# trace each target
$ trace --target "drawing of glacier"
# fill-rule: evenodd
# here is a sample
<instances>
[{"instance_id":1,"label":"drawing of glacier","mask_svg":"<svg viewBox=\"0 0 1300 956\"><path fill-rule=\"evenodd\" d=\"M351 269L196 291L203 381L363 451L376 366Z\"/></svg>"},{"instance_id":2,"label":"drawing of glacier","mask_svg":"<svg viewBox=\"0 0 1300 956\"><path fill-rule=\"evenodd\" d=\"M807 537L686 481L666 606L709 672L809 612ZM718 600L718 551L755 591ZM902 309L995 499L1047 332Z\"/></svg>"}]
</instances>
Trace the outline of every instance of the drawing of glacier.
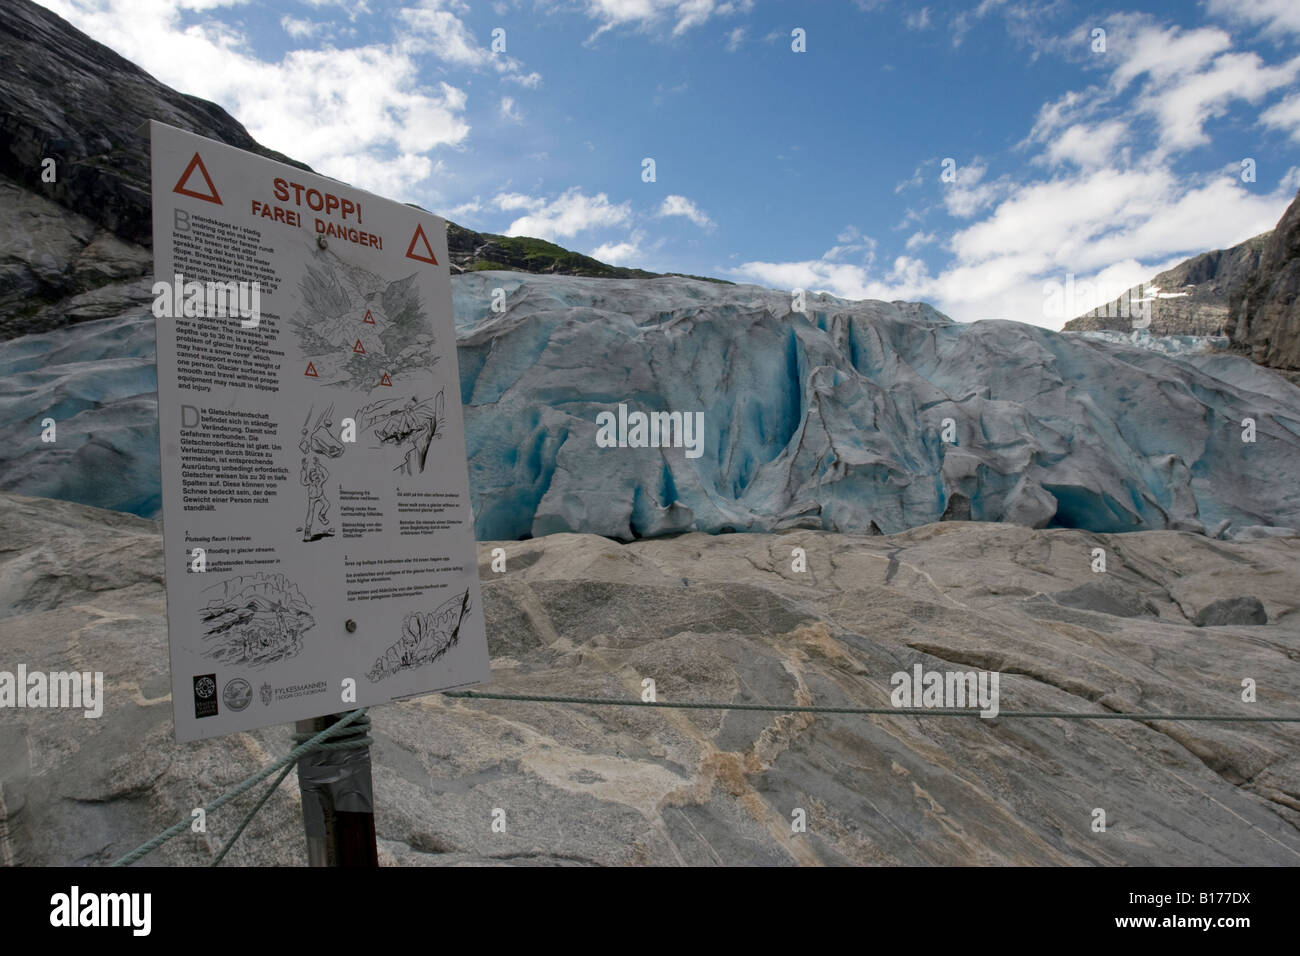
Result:
<instances>
[{"instance_id":1,"label":"drawing of glacier","mask_svg":"<svg viewBox=\"0 0 1300 956\"><path fill-rule=\"evenodd\" d=\"M391 281L363 268L326 258L308 266L299 286L301 305L288 321L322 385L342 385L370 391L406 372L432 369L439 358L435 350L436 342L413 276Z\"/></svg>"},{"instance_id":2,"label":"drawing of glacier","mask_svg":"<svg viewBox=\"0 0 1300 956\"><path fill-rule=\"evenodd\" d=\"M411 612L404 621L401 638L377 658L367 676L371 682L376 682L404 670L432 663L458 643L460 627L470 609L469 594L467 590L447 600L431 613Z\"/></svg>"}]
</instances>

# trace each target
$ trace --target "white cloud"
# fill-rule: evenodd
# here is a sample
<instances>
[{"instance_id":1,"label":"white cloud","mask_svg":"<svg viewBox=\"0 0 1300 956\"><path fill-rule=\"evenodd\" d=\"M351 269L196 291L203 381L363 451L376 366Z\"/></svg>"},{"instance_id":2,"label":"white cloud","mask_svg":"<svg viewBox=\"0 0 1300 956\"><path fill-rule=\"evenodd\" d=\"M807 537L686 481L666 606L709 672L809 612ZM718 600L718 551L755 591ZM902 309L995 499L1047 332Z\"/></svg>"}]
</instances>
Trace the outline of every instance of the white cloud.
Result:
<instances>
[{"instance_id":1,"label":"white cloud","mask_svg":"<svg viewBox=\"0 0 1300 956\"><path fill-rule=\"evenodd\" d=\"M1220 174L1195 183L1159 165L1138 170L1096 169L1026 185L1013 194L999 199L987 215L951 236L951 259L935 274L918 258L899 256L883 271L875 268L872 254L860 263L841 261L843 246L836 246L818 259L788 262L751 261L732 270L736 276L780 288L822 289L847 298L924 299L959 320L1006 318L1054 328L1195 253L1226 247L1272 228L1300 182L1300 167L1287 174L1276 193L1264 196L1247 190L1236 178ZM1091 298L1078 300L1070 315L1047 314L1044 282L1064 283L1069 273L1081 289L1091 288ZM910 253L928 244L934 236L917 231L905 243Z\"/></svg>"},{"instance_id":2,"label":"white cloud","mask_svg":"<svg viewBox=\"0 0 1300 956\"><path fill-rule=\"evenodd\" d=\"M464 216L479 213L484 208L478 195L474 195L473 199L447 210L446 215L454 217Z\"/></svg>"},{"instance_id":3,"label":"white cloud","mask_svg":"<svg viewBox=\"0 0 1300 956\"><path fill-rule=\"evenodd\" d=\"M716 224L688 198L678 195L667 195L655 215L660 217L681 216L687 218L697 226L706 229L711 229Z\"/></svg>"},{"instance_id":4,"label":"white cloud","mask_svg":"<svg viewBox=\"0 0 1300 956\"><path fill-rule=\"evenodd\" d=\"M1231 101L1241 99L1257 104L1268 92L1293 84L1300 69L1300 56L1278 66L1266 66L1255 53L1226 53L1219 56L1207 70L1187 76L1176 83L1146 90L1137 102L1138 108L1156 117L1160 130L1160 145L1165 151L1178 151L1209 143L1210 138L1203 128L1207 121L1225 114Z\"/></svg>"},{"instance_id":5,"label":"white cloud","mask_svg":"<svg viewBox=\"0 0 1300 956\"><path fill-rule=\"evenodd\" d=\"M1158 139L1153 157L1176 154L1211 142L1204 128L1209 121L1224 116L1236 100L1256 104L1273 91L1290 86L1300 74L1300 56L1279 64L1266 64L1255 52L1233 52L1231 35L1214 26L1183 31L1179 26L1160 27L1147 15L1119 14L1107 18L1108 40L1107 64L1113 64L1106 90L1095 88L1065 96L1043 108L1030 138L1040 142L1069 123L1077 123L1107 107L1115 107L1117 96L1145 77L1128 110L1129 118L1150 117L1157 125ZM1088 159L1087 143L1075 142L1074 160Z\"/></svg>"},{"instance_id":6,"label":"white cloud","mask_svg":"<svg viewBox=\"0 0 1300 956\"><path fill-rule=\"evenodd\" d=\"M1163 84L1171 80L1200 70L1220 54L1231 48L1231 36L1218 28L1201 28L1185 32L1176 26L1161 29L1143 16L1121 15L1107 19L1108 38L1107 58L1115 57L1118 62L1111 75L1110 83L1115 92L1121 92L1135 79L1145 73L1157 84Z\"/></svg>"},{"instance_id":7,"label":"white cloud","mask_svg":"<svg viewBox=\"0 0 1300 956\"><path fill-rule=\"evenodd\" d=\"M504 232L510 236L530 236L554 241L589 229L622 225L630 221L631 212L629 203L611 204L605 192L588 197L577 187L572 187L552 201L519 193L502 193L493 198L493 205L503 211L526 211L526 215L516 218Z\"/></svg>"},{"instance_id":8,"label":"white cloud","mask_svg":"<svg viewBox=\"0 0 1300 956\"><path fill-rule=\"evenodd\" d=\"M406 35L412 45L432 53L442 61L458 66L483 67L492 61L494 55L488 47L480 45L463 21L449 10L445 9L442 0L423 0L418 5L397 10L397 14L409 29Z\"/></svg>"},{"instance_id":9,"label":"white cloud","mask_svg":"<svg viewBox=\"0 0 1300 956\"><path fill-rule=\"evenodd\" d=\"M280 24L287 34L294 39L302 39L310 37L320 31L322 24L306 19L297 19L286 15L281 17Z\"/></svg>"},{"instance_id":10,"label":"white cloud","mask_svg":"<svg viewBox=\"0 0 1300 956\"><path fill-rule=\"evenodd\" d=\"M1125 122L1118 120L1109 120L1095 125L1081 124L1070 126L1049 139L1043 159L1052 163L1070 162L1086 169L1114 164L1122 152L1122 144L1130 132Z\"/></svg>"},{"instance_id":11,"label":"white cloud","mask_svg":"<svg viewBox=\"0 0 1300 956\"><path fill-rule=\"evenodd\" d=\"M922 170L923 166L917 166L911 177L896 184L893 193L897 194L905 190L922 184Z\"/></svg>"},{"instance_id":12,"label":"white cloud","mask_svg":"<svg viewBox=\"0 0 1300 956\"><path fill-rule=\"evenodd\" d=\"M398 199L439 169L432 155L437 148L459 144L468 135L465 92L444 82L429 84L420 79L416 59L396 46L377 43L346 49L292 50L275 63L258 58L245 35L224 24L206 20L182 28L179 7L164 0L46 0L50 9L174 88L217 102L238 118L261 143L308 163L322 173ZM202 9L208 0L191 0L187 8Z\"/></svg>"},{"instance_id":13,"label":"white cloud","mask_svg":"<svg viewBox=\"0 0 1300 956\"><path fill-rule=\"evenodd\" d=\"M791 289L800 288L813 292L826 292L849 299L913 300L929 296L933 283L920 260L898 256L889 272L880 279L871 279L868 268L860 265L828 262L824 259L780 263L759 261L746 262L728 271L737 278L750 280L774 288Z\"/></svg>"},{"instance_id":14,"label":"white cloud","mask_svg":"<svg viewBox=\"0 0 1300 956\"><path fill-rule=\"evenodd\" d=\"M593 258L615 265L624 266L636 266L644 259L644 252L640 245L644 238L643 234L639 232L634 232L628 240L606 243L598 246L589 253Z\"/></svg>"},{"instance_id":15,"label":"white cloud","mask_svg":"<svg viewBox=\"0 0 1300 956\"><path fill-rule=\"evenodd\" d=\"M523 119L522 115L516 107L516 103L513 97L506 96L501 99L499 107L499 112L501 117L512 122L521 123Z\"/></svg>"},{"instance_id":16,"label":"white cloud","mask_svg":"<svg viewBox=\"0 0 1300 956\"><path fill-rule=\"evenodd\" d=\"M539 73L522 74L520 61L502 52L494 52L489 45L480 45L465 23L447 6L455 6L454 0L420 0L415 6L403 8L396 12L407 28L400 45L406 51L412 53L431 53L440 60L455 66L473 69L494 69L504 80L517 83L527 88L534 88L542 81ZM508 50L509 33L505 37Z\"/></svg>"},{"instance_id":17,"label":"white cloud","mask_svg":"<svg viewBox=\"0 0 1300 956\"><path fill-rule=\"evenodd\" d=\"M908 13L905 19L905 24L908 30L919 31L924 30L929 28L931 24L930 15L930 8L926 6L915 12Z\"/></svg>"},{"instance_id":18,"label":"white cloud","mask_svg":"<svg viewBox=\"0 0 1300 956\"><path fill-rule=\"evenodd\" d=\"M735 52L744 41L747 29L744 25L733 29L727 33L727 41L725 49L729 52Z\"/></svg>"},{"instance_id":19,"label":"white cloud","mask_svg":"<svg viewBox=\"0 0 1300 956\"><path fill-rule=\"evenodd\" d=\"M1041 106L1029 135L1017 148L1030 150L1030 165L1017 175L990 180L988 162L977 157L958 165L956 182L936 184L944 211L961 223L942 245L951 254L932 268L920 258L902 255L883 268L876 267L874 247L850 262L857 231L840 233L840 243L819 258L788 262L750 261L733 270L737 276L785 288L824 289L849 298L924 299L958 319L1006 318L1054 327L1199 252L1227 247L1272 228L1300 185L1300 167L1292 165L1271 194L1241 184L1235 163L1197 175L1174 169L1171 157L1209 140L1206 125L1238 102L1257 104L1276 91L1294 86L1300 71L1300 57L1270 65L1253 53L1233 51L1229 35L1216 28L1188 31L1160 28L1143 16L1120 16L1105 21L1111 29L1106 78L1098 85L1066 93ZM1292 92L1260 113L1259 124L1300 138L1300 94ZM1045 307L1044 282L1063 283L1069 274L1085 294L1068 315L1050 315ZM916 225L937 207L924 204L919 212L909 207L898 229L909 228L906 253L931 252L937 234ZM926 161L893 191L935 188ZM1049 180L1027 174L1037 165L1052 169ZM1155 136L1134 132L1154 126Z\"/></svg>"},{"instance_id":20,"label":"white cloud","mask_svg":"<svg viewBox=\"0 0 1300 956\"><path fill-rule=\"evenodd\" d=\"M536 72L532 72L527 74L513 73L507 74L501 78L507 82L515 83L525 88L534 89L540 85L542 78L540 74Z\"/></svg>"},{"instance_id":21,"label":"white cloud","mask_svg":"<svg viewBox=\"0 0 1300 956\"><path fill-rule=\"evenodd\" d=\"M1051 27L1051 20L1061 6L1060 0L983 0L974 9L960 11L948 23L953 48L960 47L966 35L976 22L996 14L1006 31L1007 35L1019 45L1028 47L1031 51L1031 61L1045 53L1069 50L1072 40Z\"/></svg>"},{"instance_id":22,"label":"white cloud","mask_svg":"<svg viewBox=\"0 0 1300 956\"><path fill-rule=\"evenodd\" d=\"M589 40L613 28L624 26L635 26L641 28L654 28L672 22L672 35L679 36L715 17L724 17L749 12L753 7L753 0L730 0L726 3L715 0L586 0L585 8L588 16L601 24Z\"/></svg>"},{"instance_id":23,"label":"white cloud","mask_svg":"<svg viewBox=\"0 0 1300 956\"><path fill-rule=\"evenodd\" d=\"M1095 86L1085 91L1069 91L1054 101L1045 102L1040 108L1034 124L1027 139L1022 145L1032 142L1045 142L1066 126L1085 121L1097 113L1108 97Z\"/></svg>"},{"instance_id":24,"label":"white cloud","mask_svg":"<svg viewBox=\"0 0 1300 956\"><path fill-rule=\"evenodd\" d=\"M1263 112L1260 117L1260 121L1267 127L1278 129L1288 133L1292 139L1300 143L1300 93L1293 93L1273 106Z\"/></svg>"},{"instance_id":25,"label":"white cloud","mask_svg":"<svg viewBox=\"0 0 1300 956\"><path fill-rule=\"evenodd\" d=\"M516 211L522 209L534 210L544 207L546 203L545 199L535 198L519 193L500 193L491 201L496 208L505 211Z\"/></svg>"},{"instance_id":26,"label":"white cloud","mask_svg":"<svg viewBox=\"0 0 1300 956\"><path fill-rule=\"evenodd\" d=\"M1210 14L1232 20L1257 25L1263 24L1265 34L1300 34L1300 5L1293 0L1209 0L1207 7Z\"/></svg>"},{"instance_id":27,"label":"white cloud","mask_svg":"<svg viewBox=\"0 0 1300 956\"><path fill-rule=\"evenodd\" d=\"M1013 191L1017 186L1010 178L1005 176L993 182L984 182L988 166L977 159L956 166L956 180L942 185L943 203L950 215L959 218L970 218Z\"/></svg>"},{"instance_id":28,"label":"white cloud","mask_svg":"<svg viewBox=\"0 0 1300 956\"><path fill-rule=\"evenodd\" d=\"M827 263L855 259L869 267L874 263L878 243L874 238L861 234L855 227L851 226L837 235L837 244L826 251L821 258Z\"/></svg>"}]
</instances>

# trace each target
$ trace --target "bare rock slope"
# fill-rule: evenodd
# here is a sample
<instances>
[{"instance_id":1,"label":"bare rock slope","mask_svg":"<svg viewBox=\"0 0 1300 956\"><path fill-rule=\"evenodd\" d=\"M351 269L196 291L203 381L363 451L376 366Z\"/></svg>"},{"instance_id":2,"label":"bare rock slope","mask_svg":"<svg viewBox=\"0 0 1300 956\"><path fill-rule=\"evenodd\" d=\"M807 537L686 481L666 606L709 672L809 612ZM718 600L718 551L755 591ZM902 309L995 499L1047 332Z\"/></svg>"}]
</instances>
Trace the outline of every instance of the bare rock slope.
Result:
<instances>
[{"instance_id":1,"label":"bare rock slope","mask_svg":"<svg viewBox=\"0 0 1300 956\"><path fill-rule=\"evenodd\" d=\"M1227 249L1209 251L1188 259L1173 268L1158 274L1147 284L1129 289L1118 298L1066 323L1063 331L1112 330L1126 332L1132 331L1137 302L1157 296L1146 307L1150 309L1150 333L1157 336L1172 335L1210 336L1220 334L1229 326L1229 305L1238 296L1258 266L1261 254L1272 238L1272 233L1263 233Z\"/></svg>"},{"instance_id":2,"label":"bare rock slope","mask_svg":"<svg viewBox=\"0 0 1300 956\"><path fill-rule=\"evenodd\" d=\"M1258 265L1231 304L1230 333L1235 343L1250 350L1251 356L1256 362L1288 372L1293 381L1300 379L1300 195L1297 195L1270 236L1261 253Z\"/></svg>"},{"instance_id":3,"label":"bare rock slope","mask_svg":"<svg viewBox=\"0 0 1300 956\"><path fill-rule=\"evenodd\" d=\"M625 864L1300 864L1300 755L1295 724L828 715L582 706L452 699L438 695L372 710L378 830L383 864L532 863ZM596 536L563 534L506 544L507 573L489 570L491 542L479 545L496 692L634 698L651 676L661 699L889 707L890 674L913 668L1001 671L1001 710L1294 714L1300 694L1300 536L1227 543L1172 530L1114 535L950 521L874 538L801 531L777 535L688 535L622 545ZM172 741L160 540L155 522L65 502L0 495L0 668L104 670L107 704L100 720L65 710L0 710L0 862L98 864L115 859L289 749L287 727L181 746ZM296 786L291 776L254 821L230 857L231 863L296 865L304 861ZM149 859L156 864L208 863L255 795L209 817L208 834L183 833ZM794 547L806 548L808 571L790 570ZM1241 702L1244 678L1256 681L1258 703ZM1097 546L1108 554L1106 573L1090 570ZM493 809L505 810L506 833L492 832ZM806 811L807 833L791 832L796 809ZM1107 814L1104 834L1090 826L1099 807Z\"/></svg>"}]
</instances>

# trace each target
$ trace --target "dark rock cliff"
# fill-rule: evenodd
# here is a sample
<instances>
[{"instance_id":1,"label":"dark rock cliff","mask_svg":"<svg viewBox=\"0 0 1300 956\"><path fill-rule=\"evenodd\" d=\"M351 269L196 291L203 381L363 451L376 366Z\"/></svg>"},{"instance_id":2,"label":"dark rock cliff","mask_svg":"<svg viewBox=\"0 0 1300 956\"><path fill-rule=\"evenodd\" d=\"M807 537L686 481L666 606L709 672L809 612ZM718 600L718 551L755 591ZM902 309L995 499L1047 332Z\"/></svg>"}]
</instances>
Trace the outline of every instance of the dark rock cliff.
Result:
<instances>
[{"instance_id":1,"label":"dark rock cliff","mask_svg":"<svg viewBox=\"0 0 1300 956\"><path fill-rule=\"evenodd\" d=\"M1233 296L1238 294L1258 265L1260 256L1272 236L1266 232L1225 250L1215 250L1195 256L1156 276L1147 284L1129 290L1113 302L1072 320L1063 327L1066 331L1111 330L1127 332L1133 328L1131 321L1132 309L1128 304L1150 294L1151 286L1168 296L1151 302L1151 323L1148 330L1153 335L1222 335L1229 322L1229 304Z\"/></svg>"},{"instance_id":2,"label":"dark rock cliff","mask_svg":"<svg viewBox=\"0 0 1300 956\"><path fill-rule=\"evenodd\" d=\"M1229 333L1234 345L1249 349L1253 361L1290 373L1300 373L1300 193L1286 211L1263 249L1256 269L1230 303Z\"/></svg>"}]
</instances>

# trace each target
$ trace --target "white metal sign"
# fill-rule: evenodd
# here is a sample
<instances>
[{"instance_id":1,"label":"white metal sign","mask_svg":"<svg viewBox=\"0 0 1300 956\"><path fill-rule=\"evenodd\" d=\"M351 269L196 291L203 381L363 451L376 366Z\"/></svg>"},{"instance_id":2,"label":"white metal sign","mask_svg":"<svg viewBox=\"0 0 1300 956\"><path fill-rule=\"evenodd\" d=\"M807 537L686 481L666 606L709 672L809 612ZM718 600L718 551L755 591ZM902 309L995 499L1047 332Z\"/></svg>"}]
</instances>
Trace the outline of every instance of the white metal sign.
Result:
<instances>
[{"instance_id":1,"label":"white metal sign","mask_svg":"<svg viewBox=\"0 0 1300 956\"><path fill-rule=\"evenodd\" d=\"M303 719L489 680L489 666L470 504L444 221L432 214L152 121L152 184L158 384L167 598L176 738L185 741Z\"/></svg>"}]
</instances>

